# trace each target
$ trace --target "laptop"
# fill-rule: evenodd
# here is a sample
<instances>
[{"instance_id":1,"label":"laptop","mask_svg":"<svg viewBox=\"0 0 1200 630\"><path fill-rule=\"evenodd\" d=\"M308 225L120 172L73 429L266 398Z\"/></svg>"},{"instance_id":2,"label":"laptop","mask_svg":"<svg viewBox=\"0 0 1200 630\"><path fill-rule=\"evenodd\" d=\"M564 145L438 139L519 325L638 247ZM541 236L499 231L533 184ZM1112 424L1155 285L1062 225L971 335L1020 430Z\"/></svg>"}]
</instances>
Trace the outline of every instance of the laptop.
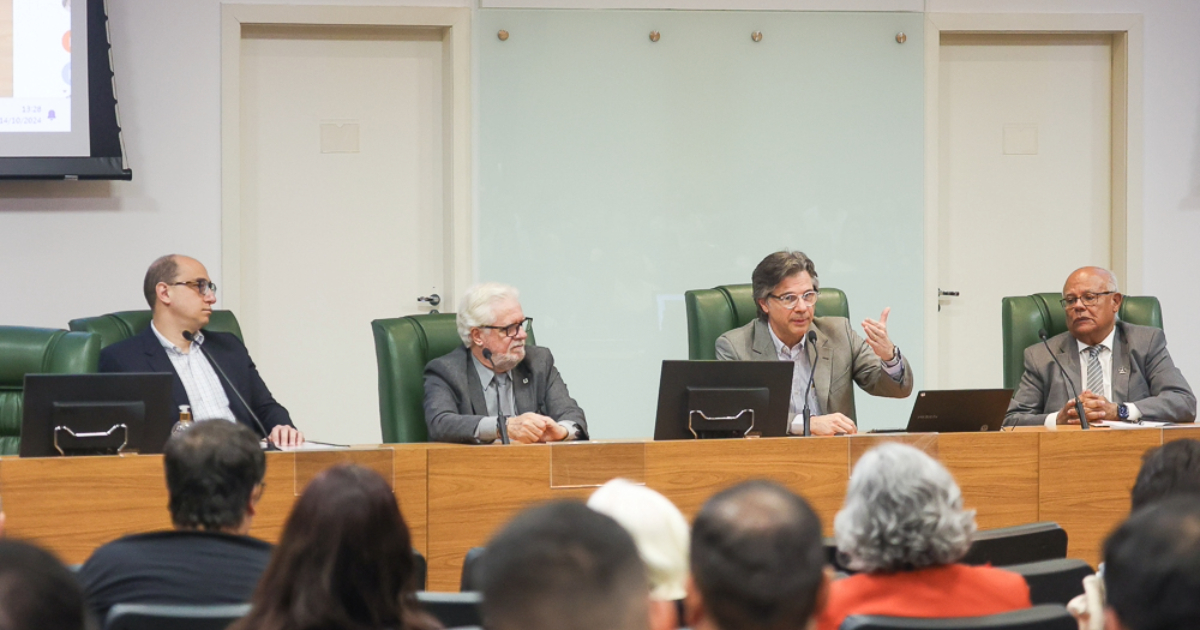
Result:
<instances>
[{"instance_id":1,"label":"laptop","mask_svg":"<svg viewBox=\"0 0 1200 630\"><path fill-rule=\"evenodd\" d=\"M906 429L877 431L878 433L895 432L921 433L928 432L946 433L999 431L1003 426L1007 409L1013 394L1013 389L965 389L961 390L923 390L918 392Z\"/></svg>"}]
</instances>

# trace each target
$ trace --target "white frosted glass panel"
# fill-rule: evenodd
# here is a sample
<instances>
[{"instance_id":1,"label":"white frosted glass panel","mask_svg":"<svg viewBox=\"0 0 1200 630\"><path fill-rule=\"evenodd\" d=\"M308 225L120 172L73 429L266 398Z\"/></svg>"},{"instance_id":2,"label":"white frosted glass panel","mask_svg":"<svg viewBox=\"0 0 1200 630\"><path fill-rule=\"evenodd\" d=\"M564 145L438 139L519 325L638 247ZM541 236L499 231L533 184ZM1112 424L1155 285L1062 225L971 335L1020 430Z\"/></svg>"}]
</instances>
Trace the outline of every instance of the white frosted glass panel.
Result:
<instances>
[{"instance_id":1,"label":"white frosted glass panel","mask_svg":"<svg viewBox=\"0 0 1200 630\"><path fill-rule=\"evenodd\" d=\"M920 388L922 368L923 124L922 15L903 13L816 13L480 10L477 23L479 65L478 238L480 279L508 282L520 287L526 315L534 318L539 343L552 349L570 390L587 413L594 438L652 436L661 360L688 358L685 290L748 281L752 268L766 253L783 248L802 249L815 260L822 284L846 290L855 323L891 305L890 334L913 364ZM877 399L858 391L856 397L861 428L904 426L912 402ZM495 37L500 28L511 33L507 42ZM659 43L649 41L652 29L662 33ZM895 42L899 31L907 33L907 44Z\"/></svg>"}]
</instances>

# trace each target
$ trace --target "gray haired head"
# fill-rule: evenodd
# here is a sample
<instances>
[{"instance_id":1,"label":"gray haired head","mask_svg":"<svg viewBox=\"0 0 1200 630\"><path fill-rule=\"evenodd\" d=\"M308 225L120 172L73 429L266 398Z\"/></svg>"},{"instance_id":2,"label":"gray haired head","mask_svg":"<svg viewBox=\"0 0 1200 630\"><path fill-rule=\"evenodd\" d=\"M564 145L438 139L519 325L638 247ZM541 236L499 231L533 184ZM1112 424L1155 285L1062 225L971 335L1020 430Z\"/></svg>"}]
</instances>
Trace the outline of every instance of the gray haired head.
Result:
<instances>
[{"instance_id":1,"label":"gray haired head","mask_svg":"<svg viewBox=\"0 0 1200 630\"><path fill-rule=\"evenodd\" d=\"M857 571L884 572L915 569L952 563L962 558L968 549L975 531L974 510L963 510L961 491L947 469L922 451L904 444L886 443L867 452L854 467L843 508L835 517L834 526L838 550L849 558L849 567Z\"/></svg>"},{"instance_id":2,"label":"gray haired head","mask_svg":"<svg viewBox=\"0 0 1200 630\"><path fill-rule=\"evenodd\" d=\"M520 292L514 287L499 283L485 283L472 286L465 293L461 306L456 315L456 325L457 331L465 346L470 347L471 343L470 333L473 328L495 324L495 318L494 309L497 304L508 301L518 301Z\"/></svg>"}]
</instances>

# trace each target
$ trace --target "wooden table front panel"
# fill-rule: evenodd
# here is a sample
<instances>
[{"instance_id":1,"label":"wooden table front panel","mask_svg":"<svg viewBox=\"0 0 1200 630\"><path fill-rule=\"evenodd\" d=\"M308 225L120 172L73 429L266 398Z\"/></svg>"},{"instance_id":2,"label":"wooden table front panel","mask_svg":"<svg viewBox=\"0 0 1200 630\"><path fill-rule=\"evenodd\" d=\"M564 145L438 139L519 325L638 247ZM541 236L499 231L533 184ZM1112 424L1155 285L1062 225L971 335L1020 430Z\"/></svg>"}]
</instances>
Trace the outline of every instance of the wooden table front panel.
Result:
<instances>
[{"instance_id":1,"label":"wooden table front panel","mask_svg":"<svg viewBox=\"0 0 1200 630\"><path fill-rule=\"evenodd\" d=\"M1133 430L1047 431L1039 434L1039 521L1055 521L1068 532L1068 557L1082 559L1096 566L1101 558L1103 539L1128 515L1131 491L1145 451L1161 444L1163 437L1161 429Z\"/></svg>"},{"instance_id":2,"label":"wooden table front panel","mask_svg":"<svg viewBox=\"0 0 1200 630\"><path fill-rule=\"evenodd\" d=\"M848 439L830 437L798 440L792 438L650 442L646 446L646 484L673 501L688 518L692 519L706 500L719 491L750 479L772 479L805 497L821 517L827 535L832 531L832 520L844 498L848 476Z\"/></svg>"},{"instance_id":3,"label":"wooden table front panel","mask_svg":"<svg viewBox=\"0 0 1200 630\"><path fill-rule=\"evenodd\" d=\"M1039 435L1035 433L960 433L939 435L938 457L955 478L963 494L965 507L976 510L976 520L979 529L991 529L1035 522L1039 521L1038 502L1038 471Z\"/></svg>"}]
</instances>

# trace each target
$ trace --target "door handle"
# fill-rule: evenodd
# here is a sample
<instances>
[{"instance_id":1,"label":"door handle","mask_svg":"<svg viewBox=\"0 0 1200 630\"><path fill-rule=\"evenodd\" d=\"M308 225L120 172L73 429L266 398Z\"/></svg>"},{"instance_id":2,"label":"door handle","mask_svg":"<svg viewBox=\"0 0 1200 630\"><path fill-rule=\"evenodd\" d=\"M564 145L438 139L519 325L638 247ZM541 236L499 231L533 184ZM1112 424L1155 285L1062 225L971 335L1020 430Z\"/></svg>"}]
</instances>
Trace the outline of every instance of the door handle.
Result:
<instances>
[{"instance_id":1,"label":"door handle","mask_svg":"<svg viewBox=\"0 0 1200 630\"><path fill-rule=\"evenodd\" d=\"M427 302L432 307L431 314L437 313L439 312L436 307L441 303L441 297L435 293L428 296L419 296L417 299L418 302Z\"/></svg>"},{"instance_id":2,"label":"door handle","mask_svg":"<svg viewBox=\"0 0 1200 630\"><path fill-rule=\"evenodd\" d=\"M938 311L940 312L941 308L940 299L943 297L957 297L961 294L957 291L944 291L939 288L938 291L938 296L939 300L938 305Z\"/></svg>"}]
</instances>

